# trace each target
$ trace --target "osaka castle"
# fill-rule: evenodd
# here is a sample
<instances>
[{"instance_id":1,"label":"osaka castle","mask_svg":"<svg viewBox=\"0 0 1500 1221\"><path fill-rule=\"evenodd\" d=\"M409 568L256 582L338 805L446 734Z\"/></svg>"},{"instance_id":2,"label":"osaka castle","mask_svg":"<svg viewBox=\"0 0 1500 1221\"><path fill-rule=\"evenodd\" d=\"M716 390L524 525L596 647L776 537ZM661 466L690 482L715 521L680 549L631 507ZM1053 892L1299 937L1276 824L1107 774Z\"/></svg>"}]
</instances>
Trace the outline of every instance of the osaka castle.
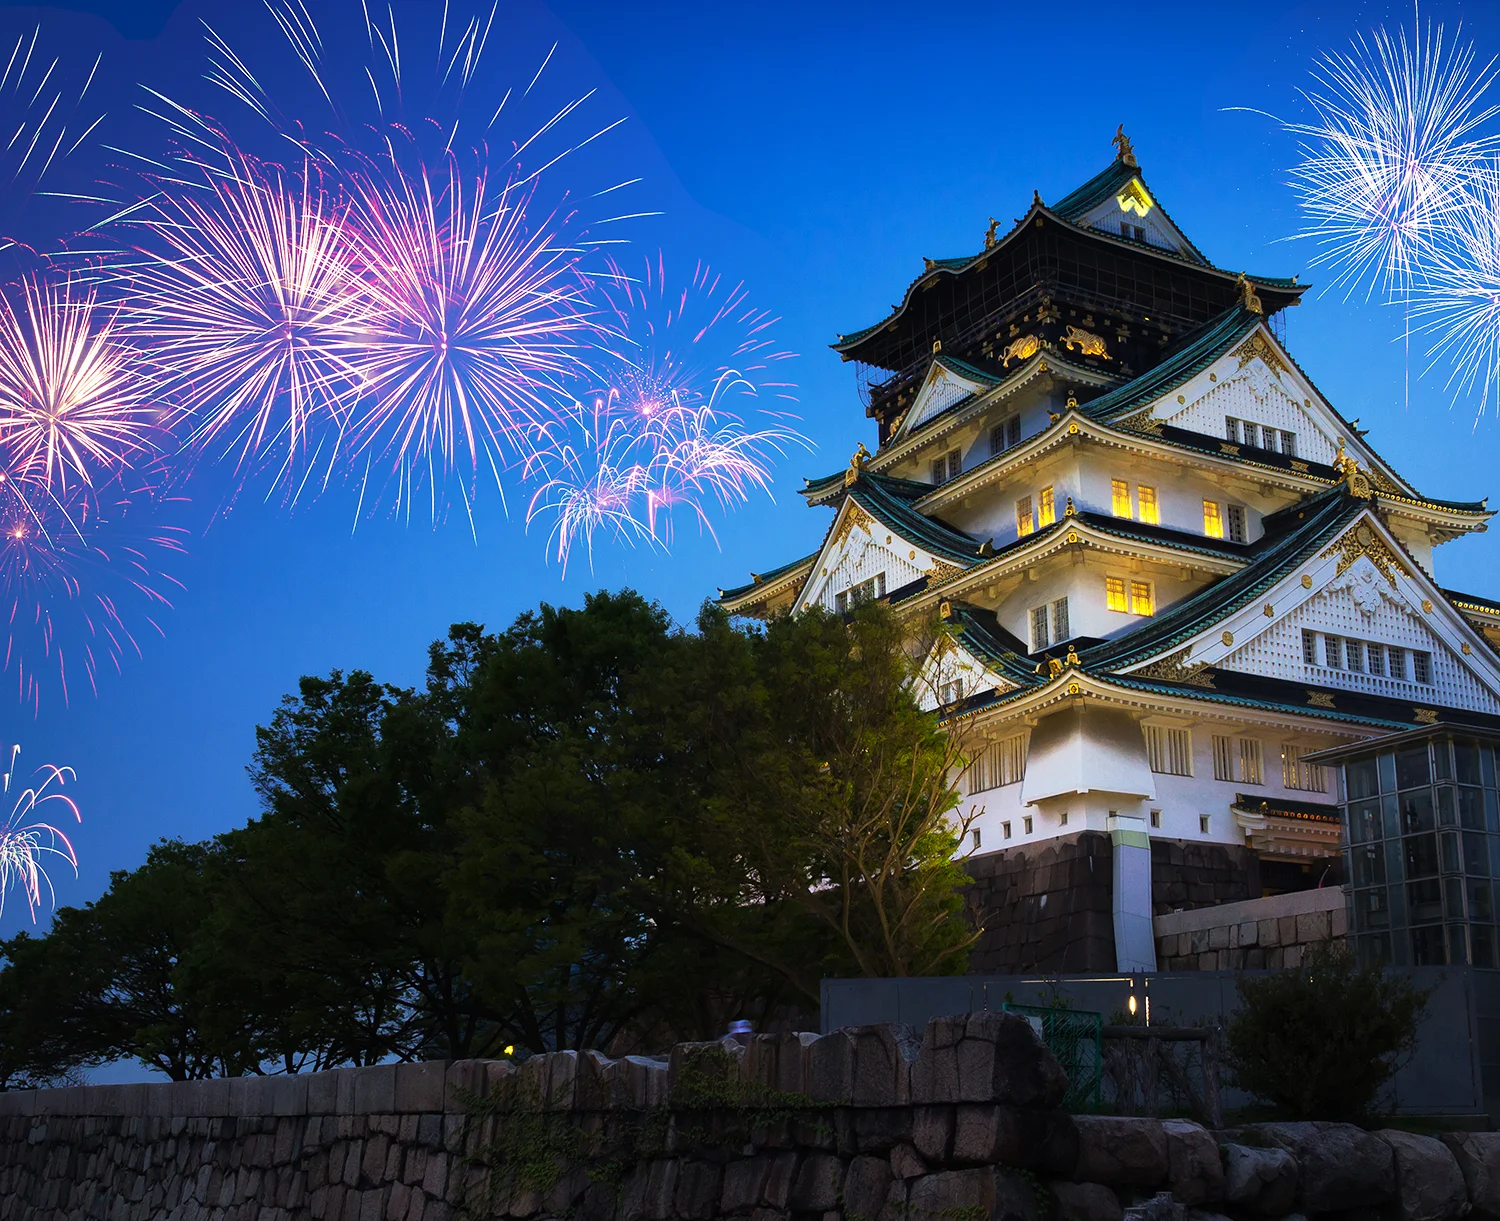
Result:
<instances>
[{"instance_id":1,"label":"osaka castle","mask_svg":"<svg viewBox=\"0 0 1500 1221\"><path fill-rule=\"evenodd\" d=\"M1486 502L1440 499L1413 485L1322 392L1285 345L1285 311L1298 305L1306 286L1286 278L1218 267L1177 227L1120 130L1112 164L1051 205L1038 196L1006 232L994 219L973 253L927 261L889 315L831 345L859 368L874 449L861 442L846 468L807 482L802 496L827 518L809 555L778 557L720 600L730 613L765 618L816 606L841 614L869 599L941 624L920 687L929 706L964 733L963 811L974 815L964 846L983 932L971 970L1158 970L1153 921L1172 913L1341 887L1349 936L1368 934L1384 961L1497 963L1490 881L1500 873L1493 745L1500 740L1500 601L1442 587L1434 565L1437 546L1487 528ZM1370 793L1340 792L1349 747L1390 736L1422 754L1424 772L1401 793L1375 778ZM1464 750L1478 752L1461 820L1441 794ZM1350 827L1353 797L1375 801L1374 832Z\"/></svg>"}]
</instances>

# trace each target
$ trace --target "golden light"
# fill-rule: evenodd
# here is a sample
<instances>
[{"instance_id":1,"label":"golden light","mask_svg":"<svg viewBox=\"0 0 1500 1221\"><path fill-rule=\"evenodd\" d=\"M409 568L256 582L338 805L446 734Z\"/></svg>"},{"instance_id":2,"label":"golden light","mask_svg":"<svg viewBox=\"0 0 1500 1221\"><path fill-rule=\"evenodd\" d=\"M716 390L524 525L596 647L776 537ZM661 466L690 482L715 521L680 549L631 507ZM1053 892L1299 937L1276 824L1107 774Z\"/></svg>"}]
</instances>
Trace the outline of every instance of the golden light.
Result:
<instances>
[{"instance_id":1,"label":"golden light","mask_svg":"<svg viewBox=\"0 0 1500 1221\"><path fill-rule=\"evenodd\" d=\"M1155 204L1139 179L1132 178L1116 198L1122 212L1134 212L1143 219Z\"/></svg>"}]
</instances>

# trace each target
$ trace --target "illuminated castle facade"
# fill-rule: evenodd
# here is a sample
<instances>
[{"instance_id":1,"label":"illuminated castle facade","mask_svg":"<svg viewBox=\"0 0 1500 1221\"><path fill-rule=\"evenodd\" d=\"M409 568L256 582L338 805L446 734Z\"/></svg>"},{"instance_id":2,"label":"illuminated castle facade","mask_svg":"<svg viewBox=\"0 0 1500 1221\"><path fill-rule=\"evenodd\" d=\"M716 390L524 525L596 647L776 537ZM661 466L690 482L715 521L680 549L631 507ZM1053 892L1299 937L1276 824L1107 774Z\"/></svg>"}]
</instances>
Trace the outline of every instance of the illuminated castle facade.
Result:
<instances>
[{"instance_id":1,"label":"illuminated castle facade","mask_svg":"<svg viewBox=\"0 0 1500 1221\"><path fill-rule=\"evenodd\" d=\"M1436 500L1409 484L1325 398L1283 345L1278 314L1300 302L1298 282L1218 269L1182 233L1152 193L1122 131L1110 167L1050 207L1038 196L1007 234L993 222L979 252L929 261L889 317L832 345L869 376L868 413L879 431L873 455L862 444L847 469L807 483L804 497L833 516L816 550L720 595L731 612L764 617L817 605L840 612L865 599L883 599L904 614L940 617L947 629L927 660L929 700L977 741L965 783L976 817L967 846L974 869L1055 847L1049 861L1109 865L1108 928L1064 928L1058 948L1006 963L1018 967L1155 969L1152 916L1200 903L1345 883L1352 921L1384 931L1392 960L1497 962L1491 911L1446 909L1433 815L1390 833L1433 836L1434 853L1382 854L1378 869L1346 841L1336 769L1306 760L1315 751L1434 724L1482 736L1500 727L1500 603L1438 587L1432 562L1435 546L1487 527L1485 503ZM1209 891L1173 868L1235 877L1242 894ZM986 926L1036 919L995 895Z\"/></svg>"}]
</instances>

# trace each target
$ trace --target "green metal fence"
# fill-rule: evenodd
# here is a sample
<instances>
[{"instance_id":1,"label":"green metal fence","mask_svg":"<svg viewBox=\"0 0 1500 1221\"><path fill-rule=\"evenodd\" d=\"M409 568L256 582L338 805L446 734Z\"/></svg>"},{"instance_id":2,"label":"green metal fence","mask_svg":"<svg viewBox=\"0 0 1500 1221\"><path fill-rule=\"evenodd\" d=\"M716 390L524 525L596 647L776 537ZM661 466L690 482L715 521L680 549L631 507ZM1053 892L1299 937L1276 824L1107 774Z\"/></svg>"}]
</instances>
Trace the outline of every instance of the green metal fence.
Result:
<instances>
[{"instance_id":1,"label":"green metal fence","mask_svg":"<svg viewBox=\"0 0 1500 1221\"><path fill-rule=\"evenodd\" d=\"M1069 1086L1063 1105L1071 1109L1098 1109L1103 1071L1102 1044L1102 1014L1098 1012L1010 1003L1002 1005L1003 1010L1027 1017L1040 1027L1041 1037L1068 1076Z\"/></svg>"}]
</instances>

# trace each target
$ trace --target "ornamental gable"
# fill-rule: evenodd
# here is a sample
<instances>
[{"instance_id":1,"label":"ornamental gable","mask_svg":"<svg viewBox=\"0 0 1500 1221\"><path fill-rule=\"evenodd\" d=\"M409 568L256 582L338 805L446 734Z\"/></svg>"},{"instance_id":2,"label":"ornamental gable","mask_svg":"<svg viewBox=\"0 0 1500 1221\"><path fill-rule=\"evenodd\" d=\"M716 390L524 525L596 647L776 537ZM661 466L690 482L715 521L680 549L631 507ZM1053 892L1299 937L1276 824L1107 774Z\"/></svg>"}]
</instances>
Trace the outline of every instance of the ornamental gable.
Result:
<instances>
[{"instance_id":1,"label":"ornamental gable","mask_svg":"<svg viewBox=\"0 0 1500 1221\"><path fill-rule=\"evenodd\" d=\"M993 670L978 655L963 645L961 635L943 635L933 648L917 677L915 688L919 705L925 711L931 711L981 692L992 691L1006 693L1017 689L1018 684Z\"/></svg>"},{"instance_id":2,"label":"ornamental gable","mask_svg":"<svg viewBox=\"0 0 1500 1221\"><path fill-rule=\"evenodd\" d=\"M1163 212L1137 176L1131 179L1121 190L1079 217L1075 223L1102 233L1118 236L1169 251L1196 261L1199 257L1183 234Z\"/></svg>"},{"instance_id":3,"label":"ornamental gable","mask_svg":"<svg viewBox=\"0 0 1500 1221\"><path fill-rule=\"evenodd\" d=\"M796 604L794 613L816 604L837 613L858 602L882 597L924 576L945 576L958 572L954 566L899 535L865 511L851 498L846 497L831 531Z\"/></svg>"},{"instance_id":4,"label":"ornamental gable","mask_svg":"<svg viewBox=\"0 0 1500 1221\"><path fill-rule=\"evenodd\" d=\"M989 388L978 380L963 377L938 360L934 360L922 385L916 395L911 408L897 431L888 444L911 433L928 421L960 402Z\"/></svg>"},{"instance_id":5,"label":"ornamental gable","mask_svg":"<svg viewBox=\"0 0 1500 1221\"><path fill-rule=\"evenodd\" d=\"M1258 330L1210 371L1199 375L1176 393L1177 403L1169 399L1153 413L1163 423L1202 434L1224 438L1227 444L1246 444L1290 454L1299 459L1331 465L1337 456L1338 440L1352 431L1317 401L1311 387L1291 368ZM1247 439L1246 423L1256 428L1256 435ZM1275 435L1267 440L1264 429L1274 430ZM1294 438L1289 447L1285 439L1288 435Z\"/></svg>"}]
</instances>

